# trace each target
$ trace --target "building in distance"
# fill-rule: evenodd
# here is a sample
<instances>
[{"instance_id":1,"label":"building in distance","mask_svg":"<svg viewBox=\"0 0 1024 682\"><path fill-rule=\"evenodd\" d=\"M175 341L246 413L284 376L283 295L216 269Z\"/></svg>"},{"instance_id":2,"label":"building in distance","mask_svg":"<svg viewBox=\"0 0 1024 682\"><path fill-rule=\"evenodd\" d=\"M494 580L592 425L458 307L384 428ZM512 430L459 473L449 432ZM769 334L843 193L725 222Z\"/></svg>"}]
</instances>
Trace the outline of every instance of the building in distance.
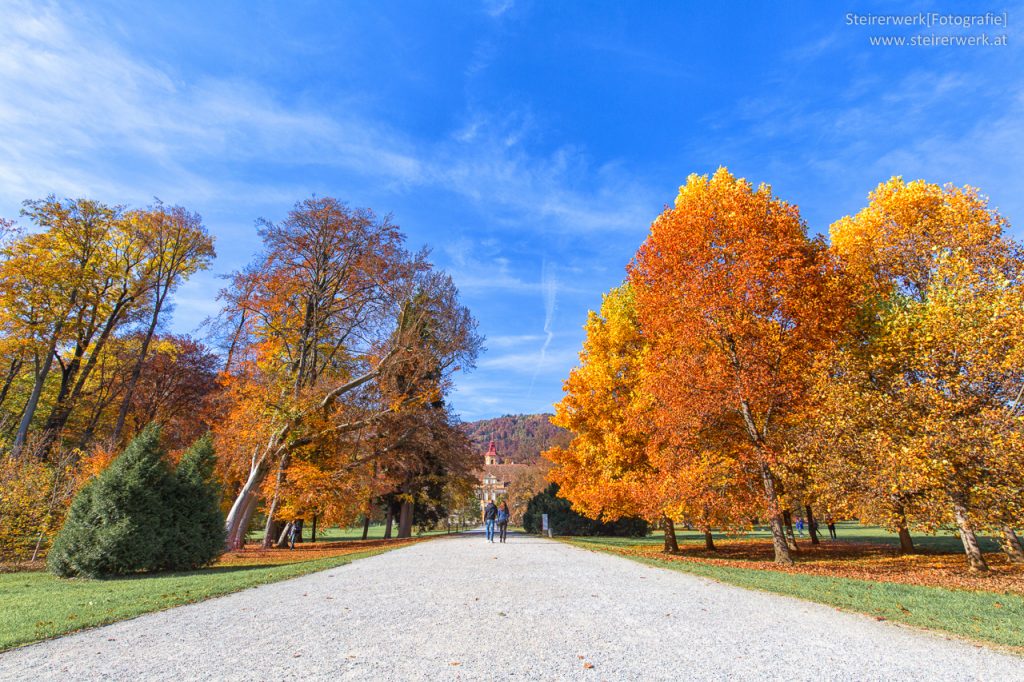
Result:
<instances>
[{"instance_id":1,"label":"building in distance","mask_svg":"<svg viewBox=\"0 0 1024 682\"><path fill-rule=\"evenodd\" d=\"M509 488L516 478L531 467L527 464L517 463L511 459L503 457L497 452L496 443L492 437L489 443L488 449L483 458L483 468L478 472L479 482L475 492L480 502L481 516L487 503L492 502L498 504L507 497Z\"/></svg>"}]
</instances>

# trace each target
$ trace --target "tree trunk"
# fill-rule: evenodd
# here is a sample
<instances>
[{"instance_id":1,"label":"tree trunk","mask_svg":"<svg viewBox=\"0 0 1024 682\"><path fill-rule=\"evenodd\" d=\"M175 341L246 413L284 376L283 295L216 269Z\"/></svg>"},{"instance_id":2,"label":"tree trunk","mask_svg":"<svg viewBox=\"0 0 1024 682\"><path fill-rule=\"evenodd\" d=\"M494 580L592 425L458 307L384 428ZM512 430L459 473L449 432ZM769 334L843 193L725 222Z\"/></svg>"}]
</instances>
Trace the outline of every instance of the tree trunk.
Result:
<instances>
[{"instance_id":1,"label":"tree trunk","mask_svg":"<svg viewBox=\"0 0 1024 682\"><path fill-rule=\"evenodd\" d=\"M916 553L911 535L910 535L906 518L904 505L898 496L894 495L893 497L897 519L901 553L908 554Z\"/></svg>"},{"instance_id":2,"label":"tree trunk","mask_svg":"<svg viewBox=\"0 0 1024 682\"><path fill-rule=\"evenodd\" d=\"M402 502L400 513L398 538L410 538L412 529L413 519L413 502L409 499Z\"/></svg>"},{"instance_id":3,"label":"tree trunk","mask_svg":"<svg viewBox=\"0 0 1024 682\"><path fill-rule=\"evenodd\" d=\"M86 383L103 352L107 342L134 301L134 297L128 294L127 290L123 290L121 296L104 322L99 335L93 344L91 337L87 337L80 350L76 348L76 356L69 365L68 380L75 379L74 384L65 396L63 386L44 428L44 450L48 453L57 442L73 411L82 396Z\"/></svg>"},{"instance_id":4,"label":"tree trunk","mask_svg":"<svg viewBox=\"0 0 1024 682\"><path fill-rule=\"evenodd\" d=\"M812 544L813 545L819 545L820 543L816 529L815 519L812 508L810 504L805 504L806 519Z\"/></svg>"},{"instance_id":5,"label":"tree trunk","mask_svg":"<svg viewBox=\"0 0 1024 682\"><path fill-rule=\"evenodd\" d=\"M120 439L131 404L135 388L141 375L142 370L148 351L158 323L159 317L166 295L167 288L164 293L157 295L149 326L127 384L118 415L114 431L111 438L112 442L116 444L120 442Z\"/></svg>"},{"instance_id":6,"label":"tree trunk","mask_svg":"<svg viewBox=\"0 0 1024 682\"><path fill-rule=\"evenodd\" d=\"M961 503L954 503L954 516L960 532L961 539L967 558L970 570L978 572L987 571L988 567L981 552L976 535L970 522L966 507Z\"/></svg>"},{"instance_id":7,"label":"tree trunk","mask_svg":"<svg viewBox=\"0 0 1024 682\"><path fill-rule=\"evenodd\" d=\"M280 522L275 517L278 501L278 492L276 489L267 512L267 516L265 524L264 536L261 545L263 549L270 549L275 543L275 538L280 527Z\"/></svg>"},{"instance_id":8,"label":"tree trunk","mask_svg":"<svg viewBox=\"0 0 1024 682\"><path fill-rule=\"evenodd\" d=\"M265 460L255 462L251 468L249 476L235 500L225 520L227 535L227 549L236 550L242 547L250 522L258 501L258 491L266 474Z\"/></svg>"},{"instance_id":9,"label":"tree trunk","mask_svg":"<svg viewBox=\"0 0 1024 682\"><path fill-rule=\"evenodd\" d=\"M392 529L394 513L394 505L390 501L387 505L384 539L391 539L392 535Z\"/></svg>"},{"instance_id":10,"label":"tree trunk","mask_svg":"<svg viewBox=\"0 0 1024 682\"><path fill-rule=\"evenodd\" d=\"M272 526L279 502L281 489L286 477L286 470L290 461L290 457L287 451L281 457L278 464L275 483L274 491L270 506L267 513L267 524L263 541L263 548L270 548L273 542Z\"/></svg>"},{"instance_id":11,"label":"tree trunk","mask_svg":"<svg viewBox=\"0 0 1024 682\"><path fill-rule=\"evenodd\" d=\"M26 404L12 448L12 456L18 457L26 442L30 426L37 408L43 387L51 368L56 346L57 339L55 335L48 349L42 365L35 374L35 378L32 391Z\"/></svg>"},{"instance_id":12,"label":"tree trunk","mask_svg":"<svg viewBox=\"0 0 1024 682\"><path fill-rule=\"evenodd\" d=\"M664 542L663 553L674 554L679 553L679 549L673 521L666 516L663 516Z\"/></svg>"},{"instance_id":13,"label":"tree trunk","mask_svg":"<svg viewBox=\"0 0 1024 682\"><path fill-rule=\"evenodd\" d=\"M708 529L704 529L705 549L708 551L716 551L716 549L711 531Z\"/></svg>"},{"instance_id":14,"label":"tree trunk","mask_svg":"<svg viewBox=\"0 0 1024 682\"><path fill-rule=\"evenodd\" d=\"M768 508L768 514L772 537L775 559L775 563L786 564L792 564L793 562L785 536L782 517L778 510L778 500L775 490L773 476L766 462L761 461L760 466L766 501Z\"/></svg>"},{"instance_id":15,"label":"tree trunk","mask_svg":"<svg viewBox=\"0 0 1024 682\"><path fill-rule=\"evenodd\" d=\"M240 509L237 516L237 525L228 528L227 538L226 542L228 549L239 550L243 548L246 542L252 519L258 505L258 496L255 493L242 501Z\"/></svg>"},{"instance_id":16,"label":"tree trunk","mask_svg":"<svg viewBox=\"0 0 1024 682\"><path fill-rule=\"evenodd\" d=\"M898 529L900 544L900 551L904 554L912 554L916 553L912 538L907 527L904 525Z\"/></svg>"},{"instance_id":17,"label":"tree trunk","mask_svg":"<svg viewBox=\"0 0 1024 682\"><path fill-rule=\"evenodd\" d=\"M1006 525L1003 530L1002 546L1007 555L1008 559L1011 563L1024 563L1024 549L1019 538L1012 527Z\"/></svg>"},{"instance_id":18,"label":"tree trunk","mask_svg":"<svg viewBox=\"0 0 1024 682\"><path fill-rule=\"evenodd\" d=\"M311 543L316 543L317 528L318 520L318 515L314 514L312 519L311 538Z\"/></svg>"},{"instance_id":19,"label":"tree trunk","mask_svg":"<svg viewBox=\"0 0 1024 682\"><path fill-rule=\"evenodd\" d=\"M0 389L0 405L3 405L8 395L10 388L20 371L23 361L22 359L18 358L19 359L12 360L6 377L2 389Z\"/></svg>"},{"instance_id":20,"label":"tree trunk","mask_svg":"<svg viewBox=\"0 0 1024 682\"><path fill-rule=\"evenodd\" d=\"M276 541L272 542L274 547L280 549L287 548L289 545L289 535L294 524L294 522L287 522L282 525L280 521L273 524L273 532L277 537Z\"/></svg>"},{"instance_id":21,"label":"tree trunk","mask_svg":"<svg viewBox=\"0 0 1024 682\"><path fill-rule=\"evenodd\" d=\"M364 517L363 527L362 534L362 540L367 540L369 531L370 523L370 514L366 513Z\"/></svg>"},{"instance_id":22,"label":"tree trunk","mask_svg":"<svg viewBox=\"0 0 1024 682\"><path fill-rule=\"evenodd\" d=\"M785 533L787 548L791 551L798 551L798 549L793 528L791 511L787 509L788 510L783 511L783 518L786 534Z\"/></svg>"}]
</instances>

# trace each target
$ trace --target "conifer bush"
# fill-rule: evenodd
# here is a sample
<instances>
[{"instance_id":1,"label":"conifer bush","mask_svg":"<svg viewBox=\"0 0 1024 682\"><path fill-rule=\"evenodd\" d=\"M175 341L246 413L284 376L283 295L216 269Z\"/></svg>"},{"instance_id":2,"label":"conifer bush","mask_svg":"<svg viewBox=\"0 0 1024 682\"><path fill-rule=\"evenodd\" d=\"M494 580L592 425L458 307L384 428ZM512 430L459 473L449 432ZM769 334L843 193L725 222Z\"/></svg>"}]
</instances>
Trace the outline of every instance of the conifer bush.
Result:
<instances>
[{"instance_id":1,"label":"conifer bush","mask_svg":"<svg viewBox=\"0 0 1024 682\"><path fill-rule=\"evenodd\" d=\"M533 497L529 502L523 518L524 529L530 533L542 533L542 514L548 514L550 526L554 534L576 536L604 536L645 537L649 532L649 524L641 518L625 517L612 521L606 521L591 519L581 515L572 509L570 501L558 496L559 486L552 482L546 489Z\"/></svg>"},{"instance_id":2,"label":"conifer bush","mask_svg":"<svg viewBox=\"0 0 1024 682\"><path fill-rule=\"evenodd\" d=\"M102 577L160 568L173 524L173 510L167 503L178 487L174 474L159 443L160 428L151 424L138 435L104 472L84 487L74 499L64 524L57 536L48 556L48 566L52 573L65 577Z\"/></svg>"},{"instance_id":3,"label":"conifer bush","mask_svg":"<svg viewBox=\"0 0 1024 682\"><path fill-rule=\"evenodd\" d=\"M213 474L214 456L211 438L206 436L196 442L184 456L176 470L172 468L160 443L160 428L152 424L136 437L110 467L83 488L76 497L49 553L48 569L59 576L101 578L143 571L186 570L208 565L218 557L224 546L224 519L219 507L220 491Z\"/></svg>"},{"instance_id":4,"label":"conifer bush","mask_svg":"<svg viewBox=\"0 0 1024 682\"><path fill-rule=\"evenodd\" d=\"M183 456L176 470L178 489L176 497L171 503L175 510L175 528L167 548L168 568L174 570L185 570L209 565L219 557L224 549L226 540L225 519L220 507L221 489L214 473L216 461L211 434L207 434L194 443Z\"/></svg>"}]
</instances>

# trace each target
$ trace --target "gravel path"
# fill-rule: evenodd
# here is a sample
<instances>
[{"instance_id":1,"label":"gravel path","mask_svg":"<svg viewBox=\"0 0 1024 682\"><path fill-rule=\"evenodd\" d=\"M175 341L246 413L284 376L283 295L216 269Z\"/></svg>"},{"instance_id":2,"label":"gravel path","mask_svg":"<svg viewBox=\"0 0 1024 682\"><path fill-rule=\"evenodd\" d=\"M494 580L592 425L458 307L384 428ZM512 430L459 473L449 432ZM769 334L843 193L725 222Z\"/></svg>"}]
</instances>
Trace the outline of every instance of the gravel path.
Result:
<instances>
[{"instance_id":1,"label":"gravel path","mask_svg":"<svg viewBox=\"0 0 1024 682\"><path fill-rule=\"evenodd\" d=\"M17 650L0 655L0 679L233 680L237 679L526 680L895 680L1024 680L1024 659L790 598L754 592L537 538L512 535L506 545L486 543L480 534L432 540L312 575L142 617Z\"/></svg>"}]
</instances>

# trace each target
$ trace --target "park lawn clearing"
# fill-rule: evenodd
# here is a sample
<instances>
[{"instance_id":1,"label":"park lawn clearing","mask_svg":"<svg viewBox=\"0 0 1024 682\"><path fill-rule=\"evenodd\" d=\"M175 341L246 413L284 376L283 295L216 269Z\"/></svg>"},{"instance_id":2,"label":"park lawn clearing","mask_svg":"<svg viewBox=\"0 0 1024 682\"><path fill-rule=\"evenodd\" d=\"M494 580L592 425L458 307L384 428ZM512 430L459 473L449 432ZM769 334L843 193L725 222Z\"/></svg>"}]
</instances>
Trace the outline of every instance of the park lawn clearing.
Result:
<instances>
[{"instance_id":1,"label":"park lawn clearing","mask_svg":"<svg viewBox=\"0 0 1024 682\"><path fill-rule=\"evenodd\" d=\"M315 549L283 550L249 550L227 553L213 567L188 572L133 576L106 580L64 579L39 571L0 574L0 651L84 629L112 623L152 612L199 601L335 567L417 542L414 538L399 540L319 544Z\"/></svg>"},{"instance_id":2,"label":"park lawn clearing","mask_svg":"<svg viewBox=\"0 0 1024 682\"><path fill-rule=\"evenodd\" d=\"M939 631L978 642L998 645L1024 654L1024 582L1016 583L1013 589L981 590L986 578L980 577L972 588L951 588L892 581L842 577L828 574L820 567L808 566L809 570L801 570L800 557L795 568L777 567L767 562L749 562L750 568L719 560L709 560L683 554L672 556L663 555L647 544L631 545L621 538L575 538L564 538L563 541L578 547L617 555L645 564L681 571L732 585L795 597L886 620Z\"/></svg>"}]
</instances>

